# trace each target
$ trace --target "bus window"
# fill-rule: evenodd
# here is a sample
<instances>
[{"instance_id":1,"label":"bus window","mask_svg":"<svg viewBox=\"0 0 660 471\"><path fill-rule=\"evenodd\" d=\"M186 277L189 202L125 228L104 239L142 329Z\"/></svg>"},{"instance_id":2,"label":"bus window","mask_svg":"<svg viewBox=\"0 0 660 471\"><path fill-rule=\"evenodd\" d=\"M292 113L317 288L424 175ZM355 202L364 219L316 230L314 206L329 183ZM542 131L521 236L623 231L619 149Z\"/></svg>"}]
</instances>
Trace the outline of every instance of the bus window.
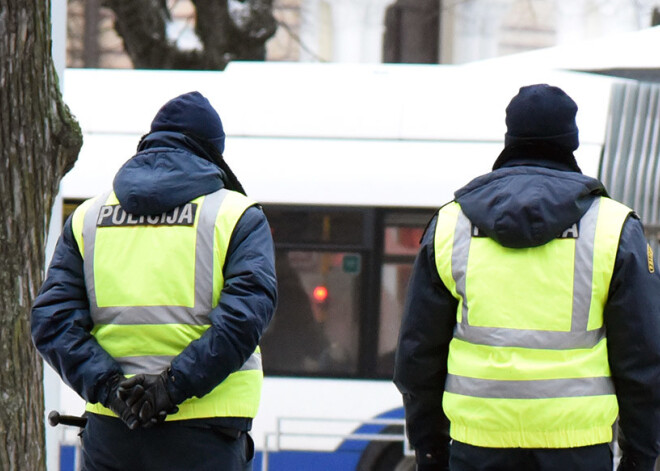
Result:
<instances>
[{"instance_id":1,"label":"bus window","mask_svg":"<svg viewBox=\"0 0 660 471\"><path fill-rule=\"evenodd\" d=\"M407 289L414 259L419 249L419 243L424 231L424 225L427 221L429 216L425 216L418 221L397 221L393 218L387 219L384 234L383 264L381 270L381 290L379 332L378 339L377 372L379 376L388 377L392 376L394 365L394 357Z\"/></svg>"},{"instance_id":2,"label":"bus window","mask_svg":"<svg viewBox=\"0 0 660 471\"><path fill-rule=\"evenodd\" d=\"M63 199L62 212L62 223L64 224L68 218L75 210L78 206L84 202L84 199L70 199L66 198L68 199Z\"/></svg>"},{"instance_id":3,"label":"bus window","mask_svg":"<svg viewBox=\"0 0 660 471\"><path fill-rule=\"evenodd\" d=\"M355 245L363 243L363 214L359 211L328 209L312 209L302 210L298 208L279 208L267 207L266 213L274 235L275 243L280 244L313 244L317 243L332 244Z\"/></svg>"},{"instance_id":4,"label":"bus window","mask_svg":"<svg viewBox=\"0 0 660 471\"><path fill-rule=\"evenodd\" d=\"M278 282L279 302L273 319L261 342L263 355L264 369L268 374L286 374L335 375L352 376L357 373L358 353L360 273L361 258L359 254L343 252L276 250L276 267Z\"/></svg>"},{"instance_id":5,"label":"bus window","mask_svg":"<svg viewBox=\"0 0 660 471\"><path fill-rule=\"evenodd\" d=\"M264 371L269 375L354 377L359 374L360 360L358 356L360 339L362 296L364 280L362 262L367 243L365 215L366 211L362 208L267 205L264 210L272 230L275 245L276 267L278 282L278 305L272 321L261 341Z\"/></svg>"}]
</instances>

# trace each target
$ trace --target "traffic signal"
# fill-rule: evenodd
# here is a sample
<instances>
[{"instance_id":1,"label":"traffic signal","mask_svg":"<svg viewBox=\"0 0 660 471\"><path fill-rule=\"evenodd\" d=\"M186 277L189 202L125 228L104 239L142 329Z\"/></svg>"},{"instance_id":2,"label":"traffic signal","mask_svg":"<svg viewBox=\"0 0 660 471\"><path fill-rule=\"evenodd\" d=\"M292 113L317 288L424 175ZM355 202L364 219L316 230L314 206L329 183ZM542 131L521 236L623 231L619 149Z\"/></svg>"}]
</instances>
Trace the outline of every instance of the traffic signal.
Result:
<instances>
[{"instance_id":1,"label":"traffic signal","mask_svg":"<svg viewBox=\"0 0 660 471\"><path fill-rule=\"evenodd\" d=\"M316 304L323 304L327 302L328 294L328 290L326 286L322 285L318 285L313 289L312 296L313 299Z\"/></svg>"}]
</instances>

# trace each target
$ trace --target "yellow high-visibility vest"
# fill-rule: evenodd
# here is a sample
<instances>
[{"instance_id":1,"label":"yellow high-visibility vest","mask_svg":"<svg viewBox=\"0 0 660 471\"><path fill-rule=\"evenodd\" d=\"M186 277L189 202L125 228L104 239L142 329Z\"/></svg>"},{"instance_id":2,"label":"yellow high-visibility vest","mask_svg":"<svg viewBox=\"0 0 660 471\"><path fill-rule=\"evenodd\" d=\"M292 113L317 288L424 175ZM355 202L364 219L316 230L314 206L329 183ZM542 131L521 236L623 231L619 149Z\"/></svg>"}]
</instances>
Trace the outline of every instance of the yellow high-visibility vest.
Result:
<instances>
[{"instance_id":1,"label":"yellow high-visibility vest","mask_svg":"<svg viewBox=\"0 0 660 471\"><path fill-rule=\"evenodd\" d=\"M137 216L124 211L113 192L86 201L74 212L72 222L73 233L84 261L84 274L94 327L92 333L100 345L119 362L127 376L141 373L158 374L167 368L173 359L210 327L209 313L218 304L224 282L223 268L232 232L245 210L256 203L236 192L223 189L203 196L161 215ZM167 421L211 417L255 417L260 399L263 377L260 352L258 348L242 367L201 398L193 397L180 404L178 413L168 416ZM86 410L114 417L113 412L99 404L88 404Z\"/></svg>"},{"instance_id":2,"label":"yellow high-visibility vest","mask_svg":"<svg viewBox=\"0 0 660 471\"><path fill-rule=\"evenodd\" d=\"M603 311L607 298L622 227L631 209L608 198L598 196L580 221L557 238L541 246L528 248L507 248L480 234L463 213L458 203L454 202L439 210L434 243L437 269L444 284L458 301L456 329L449 348L448 372L442 406L450 422L450 435L455 440L481 447L564 448L610 442L618 407L608 362L607 343L603 321Z\"/></svg>"}]
</instances>

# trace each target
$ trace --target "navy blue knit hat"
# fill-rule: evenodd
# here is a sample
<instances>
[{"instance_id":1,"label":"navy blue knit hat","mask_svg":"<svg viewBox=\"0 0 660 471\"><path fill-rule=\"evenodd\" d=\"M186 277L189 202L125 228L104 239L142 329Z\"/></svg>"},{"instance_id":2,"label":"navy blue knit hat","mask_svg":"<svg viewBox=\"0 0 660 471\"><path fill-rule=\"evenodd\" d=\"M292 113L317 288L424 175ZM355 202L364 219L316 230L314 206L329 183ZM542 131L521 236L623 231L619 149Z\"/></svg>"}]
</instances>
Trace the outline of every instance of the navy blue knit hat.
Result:
<instances>
[{"instance_id":1,"label":"navy blue knit hat","mask_svg":"<svg viewBox=\"0 0 660 471\"><path fill-rule=\"evenodd\" d=\"M537 84L520 88L519 92L510 102L506 109L506 119L507 131L505 135L505 147L517 144L551 143L571 152L579 147L578 130L575 119L577 111L577 105L564 91L557 87L546 84Z\"/></svg>"},{"instance_id":2,"label":"navy blue knit hat","mask_svg":"<svg viewBox=\"0 0 660 471\"><path fill-rule=\"evenodd\" d=\"M198 92L193 91L172 99L162 106L151 123L151 132L162 131L189 132L212 143L219 151L221 155L224 151L225 135L220 117L207 98Z\"/></svg>"}]
</instances>

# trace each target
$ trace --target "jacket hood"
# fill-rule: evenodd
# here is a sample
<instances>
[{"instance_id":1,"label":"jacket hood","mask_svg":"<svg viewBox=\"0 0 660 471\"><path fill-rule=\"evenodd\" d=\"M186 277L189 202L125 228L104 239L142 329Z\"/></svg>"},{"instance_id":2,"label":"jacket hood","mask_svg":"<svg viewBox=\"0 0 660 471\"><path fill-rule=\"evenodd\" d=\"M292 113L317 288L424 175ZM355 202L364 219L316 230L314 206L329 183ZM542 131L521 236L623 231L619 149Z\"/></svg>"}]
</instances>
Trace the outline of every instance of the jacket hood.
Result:
<instances>
[{"instance_id":1,"label":"jacket hood","mask_svg":"<svg viewBox=\"0 0 660 471\"><path fill-rule=\"evenodd\" d=\"M590 206L594 198L599 195L607 196L605 189L600 181L580 173L532 166L515 166L502 168L477 178L455 193L456 200L469 220L483 233L505 247L519 248L540 246L559 236L562 232L578 221Z\"/></svg>"},{"instance_id":2,"label":"jacket hood","mask_svg":"<svg viewBox=\"0 0 660 471\"><path fill-rule=\"evenodd\" d=\"M194 143L183 134L172 132L158 132L146 136L141 142L138 148L138 153L124 164L114 177L113 188L122 208L135 215L151 215L166 212L199 196L217 191L224 186L223 179L224 175L221 169L200 155L201 150L195 147Z\"/></svg>"}]
</instances>

